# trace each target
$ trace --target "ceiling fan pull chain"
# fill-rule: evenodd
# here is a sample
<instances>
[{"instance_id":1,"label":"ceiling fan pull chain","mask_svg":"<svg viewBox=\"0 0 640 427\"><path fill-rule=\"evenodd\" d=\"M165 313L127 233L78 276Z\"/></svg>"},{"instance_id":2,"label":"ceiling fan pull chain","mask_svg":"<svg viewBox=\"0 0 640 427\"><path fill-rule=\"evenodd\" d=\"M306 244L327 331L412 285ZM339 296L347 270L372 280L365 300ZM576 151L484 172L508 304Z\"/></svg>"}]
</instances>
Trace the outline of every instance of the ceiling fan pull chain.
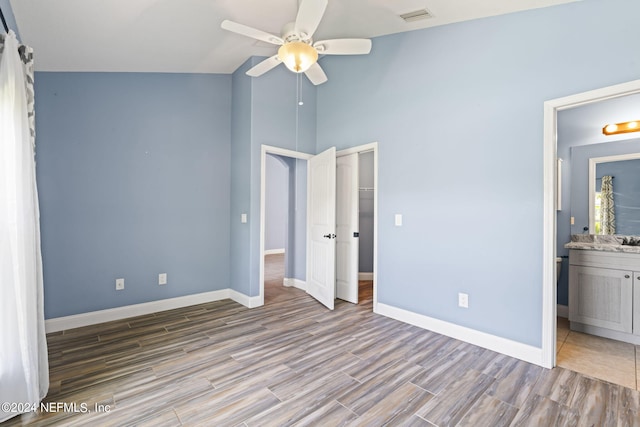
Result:
<instances>
[{"instance_id":1,"label":"ceiling fan pull chain","mask_svg":"<svg viewBox=\"0 0 640 427\"><path fill-rule=\"evenodd\" d=\"M296 103L297 101L295 119L296 120L295 127L295 150L298 151L299 128L299 107L300 93L299 86L298 82L300 81L300 74L297 74L296 91Z\"/></svg>"},{"instance_id":2,"label":"ceiling fan pull chain","mask_svg":"<svg viewBox=\"0 0 640 427\"><path fill-rule=\"evenodd\" d=\"M302 82L300 74L297 74L297 85L298 101L298 105L300 106L304 105L304 103L302 97Z\"/></svg>"}]
</instances>

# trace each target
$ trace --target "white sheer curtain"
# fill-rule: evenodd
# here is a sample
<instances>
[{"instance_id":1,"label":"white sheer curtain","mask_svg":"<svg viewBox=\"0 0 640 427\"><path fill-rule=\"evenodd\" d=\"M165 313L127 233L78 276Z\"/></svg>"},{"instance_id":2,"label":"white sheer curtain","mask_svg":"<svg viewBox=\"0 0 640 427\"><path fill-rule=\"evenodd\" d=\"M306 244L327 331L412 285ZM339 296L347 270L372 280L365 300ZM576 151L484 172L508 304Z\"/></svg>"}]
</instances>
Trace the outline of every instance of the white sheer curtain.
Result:
<instances>
[{"instance_id":1,"label":"white sheer curtain","mask_svg":"<svg viewBox=\"0 0 640 427\"><path fill-rule=\"evenodd\" d=\"M47 393L49 384L46 340L44 327L42 270L40 244L39 211L35 176L34 135L29 116L28 83L24 64L18 51L19 45L12 30L4 39L4 46L0 58L0 402L37 404ZM18 414L3 406L0 410L0 422Z\"/></svg>"}]
</instances>

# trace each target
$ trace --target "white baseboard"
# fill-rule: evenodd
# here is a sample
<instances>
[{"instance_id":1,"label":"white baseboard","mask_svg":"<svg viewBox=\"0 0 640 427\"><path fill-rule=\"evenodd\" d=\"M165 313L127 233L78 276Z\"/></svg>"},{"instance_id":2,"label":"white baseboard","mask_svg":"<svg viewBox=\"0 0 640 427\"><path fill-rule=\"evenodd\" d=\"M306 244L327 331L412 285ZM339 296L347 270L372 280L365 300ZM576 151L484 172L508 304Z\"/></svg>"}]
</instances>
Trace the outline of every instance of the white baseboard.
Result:
<instances>
[{"instance_id":1,"label":"white baseboard","mask_svg":"<svg viewBox=\"0 0 640 427\"><path fill-rule=\"evenodd\" d=\"M373 280L373 272L359 272L358 275L358 280Z\"/></svg>"},{"instance_id":2,"label":"white baseboard","mask_svg":"<svg viewBox=\"0 0 640 427\"><path fill-rule=\"evenodd\" d=\"M264 305L264 301L262 297L258 296L250 297L237 291L232 289L228 289L229 294L229 298L249 308L253 308Z\"/></svg>"},{"instance_id":3,"label":"white baseboard","mask_svg":"<svg viewBox=\"0 0 640 427\"><path fill-rule=\"evenodd\" d=\"M468 328L458 325L440 320L381 303L377 303L374 308L374 312L425 329L469 343L541 366L543 366L542 349Z\"/></svg>"},{"instance_id":4,"label":"white baseboard","mask_svg":"<svg viewBox=\"0 0 640 427\"><path fill-rule=\"evenodd\" d=\"M294 287L301 290L306 291L306 281L300 280L301 279L289 278L284 278L283 285L287 287Z\"/></svg>"},{"instance_id":5,"label":"white baseboard","mask_svg":"<svg viewBox=\"0 0 640 427\"><path fill-rule=\"evenodd\" d=\"M569 310L568 306L558 304L557 307L557 313L556 313L558 317L566 318L568 319L569 314Z\"/></svg>"},{"instance_id":6,"label":"white baseboard","mask_svg":"<svg viewBox=\"0 0 640 427\"><path fill-rule=\"evenodd\" d=\"M264 254L266 255L279 254L283 254L285 253L285 249L283 248L279 248L281 249L270 249L266 250L265 248Z\"/></svg>"},{"instance_id":7,"label":"white baseboard","mask_svg":"<svg viewBox=\"0 0 640 427\"><path fill-rule=\"evenodd\" d=\"M46 333L56 332L101 323L154 313L157 312L226 299L231 299L249 308L257 307L263 304L263 300L260 296L254 297L249 297L241 293L231 289L223 289L214 291L166 299L96 311L49 319L45 319L45 327Z\"/></svg>"}]
</instances>

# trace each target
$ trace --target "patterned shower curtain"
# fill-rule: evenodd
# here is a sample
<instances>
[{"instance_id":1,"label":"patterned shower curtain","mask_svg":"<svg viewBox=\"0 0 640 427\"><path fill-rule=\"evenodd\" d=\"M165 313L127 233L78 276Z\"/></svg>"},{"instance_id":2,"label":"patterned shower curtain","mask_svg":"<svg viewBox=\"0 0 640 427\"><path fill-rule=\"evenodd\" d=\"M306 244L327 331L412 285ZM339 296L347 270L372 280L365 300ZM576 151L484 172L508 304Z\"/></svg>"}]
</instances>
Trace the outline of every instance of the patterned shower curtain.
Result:
<instances>
[{"instance_id":1,"label":"patterned shower curtain","mask_svg":"<svg viewBox=\"0 0 640 427\"><path fill-rule=\"evenodd\" d=\"M35 155L34 72L32 48L20 45L11 30L8 35L0 34L0 404L0 423L36 406L48 392L49 380L47 350L44 319L43 282L39 219L39 208L36 184Z\"/></svg>"},{"instance_id":2,"label":"patterned shower curtain","mask_svg":"<svg viewBox=\"0 0 640 427\"><path fill-rule=\"evenodd\" d=\"M607 235L614 235L616 231L615 220L614 200L613 193L613 176L602 176L601 197L601 226L602 234Z\"/></svg>"}]
</instances>

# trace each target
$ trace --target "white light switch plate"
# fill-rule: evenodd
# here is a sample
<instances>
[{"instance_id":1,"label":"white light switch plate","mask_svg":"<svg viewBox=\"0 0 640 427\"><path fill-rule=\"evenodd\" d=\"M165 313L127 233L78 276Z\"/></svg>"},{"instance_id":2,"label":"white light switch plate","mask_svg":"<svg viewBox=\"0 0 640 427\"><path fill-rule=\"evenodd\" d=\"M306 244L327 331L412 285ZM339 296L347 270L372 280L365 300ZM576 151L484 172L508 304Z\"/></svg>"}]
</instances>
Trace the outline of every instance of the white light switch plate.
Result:
<instances>
[{"instance_id":1,"label":"white light switch plate","mask_svg":"<svg viewBox=\"0 0 640 427\"><path fill-rule=\"evenodd\" d=\"M241 216L241 223L247 223L247 215L246 213L242 213Z\"/></svg>"},{"instance_id":2,"label":"white light switch plate","mask_svg":"<svg viewBox=\"0 0 640 427\"><path fill-rule=\"evenodd\" d=\"M158 279L158 284L161 285L166 285L167 283L167 274L165 273L160 273Z\"/></svg>"},{"instance_id":3,"label":"white light switch plate","mask_svg":"<svg viewBox=\"0 0 640 427\"><path fill-rule=\"evenodd\" d=\"M402 214L395 214L395 226L402 226Z\"/></svg>"},{"instance_id":4,"label":"white light switch plate","mask_svg":"<svg viewBox=\"0 0 640 427\"><path fill-rule=\"evenodd\" d=\"M116 279L116 290L123 290L124 288L124 278L118 278L120 279Z\"/></svg>"}]
</instances>

